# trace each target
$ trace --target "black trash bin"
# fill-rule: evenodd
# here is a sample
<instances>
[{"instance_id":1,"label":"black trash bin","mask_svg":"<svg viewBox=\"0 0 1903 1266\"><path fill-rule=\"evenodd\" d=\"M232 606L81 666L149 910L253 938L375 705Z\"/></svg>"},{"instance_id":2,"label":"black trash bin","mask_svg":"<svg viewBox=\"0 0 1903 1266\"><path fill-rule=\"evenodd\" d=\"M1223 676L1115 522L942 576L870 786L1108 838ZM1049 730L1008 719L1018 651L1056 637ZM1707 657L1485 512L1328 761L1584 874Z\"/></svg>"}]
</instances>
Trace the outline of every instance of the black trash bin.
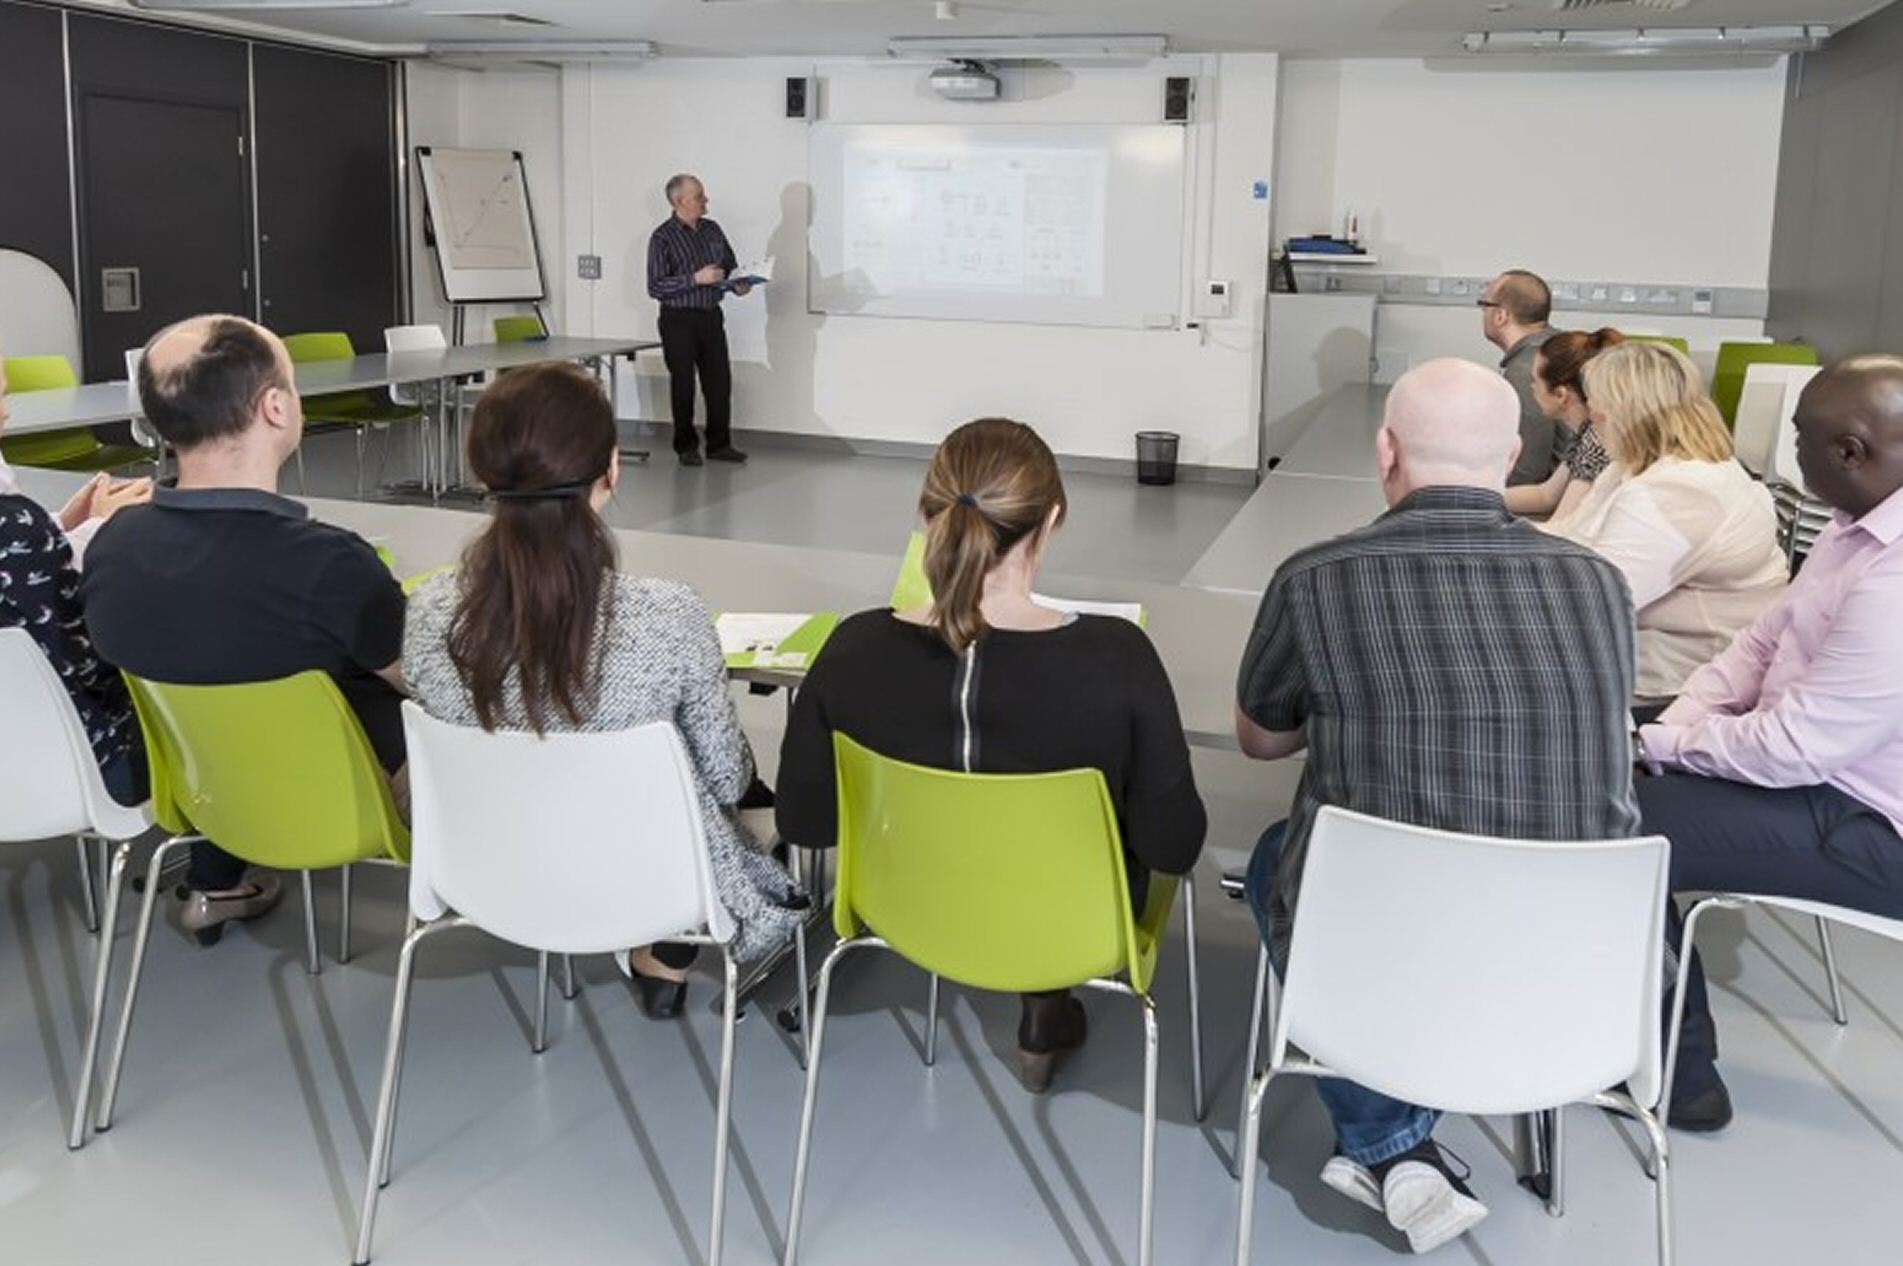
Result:
<instances>
[{"instance_id":1,"label":"black trash bin","mask_svg":"<svg viewBox=\"0 0 1903 1266\"><path fill-rule=\"evenodd\" d=\"M1166 431L1141 431L1136 433L1137 465L1137 482L1148 485L1170 485L1175 482L1180 434Z\"/></svg>"}]
</instances>

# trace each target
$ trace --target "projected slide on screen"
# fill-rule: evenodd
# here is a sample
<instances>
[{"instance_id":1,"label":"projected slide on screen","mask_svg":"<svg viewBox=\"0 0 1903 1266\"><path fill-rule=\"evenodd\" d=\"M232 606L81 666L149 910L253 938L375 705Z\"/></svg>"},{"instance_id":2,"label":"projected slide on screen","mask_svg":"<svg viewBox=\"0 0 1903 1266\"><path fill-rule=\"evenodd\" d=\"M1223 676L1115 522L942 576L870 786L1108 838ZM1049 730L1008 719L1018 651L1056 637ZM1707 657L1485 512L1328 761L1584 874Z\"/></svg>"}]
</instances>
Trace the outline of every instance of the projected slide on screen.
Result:
<instances>
[{"instance_id":1,"label":"projected slide on screen","mask_svg":"<svg viewBox=\"0 0 1903 1266\"><path fill-rule=\"evenodd\" d=\"M944 152L906 150L860 142L845 154L845 263L848 271L858 270L882 294L915 288L1000 290L1033 294L1102 297L1104 286L1104 228L1108 157L1098 151L978 149Z\"/></svg>"},{"instance_id":2,"label":"projected slide on screen","mask_svg":"<svg viewBox=\"0 0 1903 1266\"><path fill-rule=\"evenodd\" d=\"M1167 126L978 126L818 125L812 129L810 164L814 186L809 305L815 312L1139 327L1173 326L1181 305L1184 130Z\"/></svg>"}]
</instances>

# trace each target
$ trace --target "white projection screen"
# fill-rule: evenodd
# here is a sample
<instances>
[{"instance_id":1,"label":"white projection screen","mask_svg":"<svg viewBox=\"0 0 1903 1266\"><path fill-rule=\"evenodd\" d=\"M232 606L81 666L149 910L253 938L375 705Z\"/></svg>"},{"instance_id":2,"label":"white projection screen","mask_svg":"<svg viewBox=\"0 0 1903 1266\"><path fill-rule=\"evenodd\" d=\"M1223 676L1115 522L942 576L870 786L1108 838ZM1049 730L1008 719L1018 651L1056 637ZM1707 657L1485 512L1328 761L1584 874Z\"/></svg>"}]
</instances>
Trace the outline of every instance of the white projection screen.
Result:
<instances>
[{"instance_id":1,"label":"white projection screen","mask_svg":"<svg viewBox=\"0 0 1903 1266\"><path fill-rule=\"evenodd\" d=\"M1182 305L1185 128L1174 125L817 125L810 128L809 169L813 189L809 306L816 313L1149 328L1174 326Z\"/></svg>"}]
</instances>

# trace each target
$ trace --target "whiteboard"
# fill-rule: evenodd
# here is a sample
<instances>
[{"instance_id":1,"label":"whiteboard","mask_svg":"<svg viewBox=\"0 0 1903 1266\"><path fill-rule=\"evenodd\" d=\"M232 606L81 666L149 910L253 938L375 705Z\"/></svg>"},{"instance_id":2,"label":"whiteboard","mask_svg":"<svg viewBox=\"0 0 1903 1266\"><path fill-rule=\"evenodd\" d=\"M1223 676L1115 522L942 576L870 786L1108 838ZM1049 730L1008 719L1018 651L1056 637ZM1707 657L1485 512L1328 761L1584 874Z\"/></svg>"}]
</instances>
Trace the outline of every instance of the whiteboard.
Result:
<instances>
[{"instance_id":1,"label":"whiteboard","mask_svg":"<svg viewBox=\"0 0 1903 1266\"><path fill-rule=\"evenodd\" d=\"M809 175L813 188L809 306L812 312L1143 328L1175 326L1182 306L1186 131L1177 125L816 125L809 129Z\"/></svg>"},{"instance_id":2,"label":"whiteboard","mask_svg":"<svg viewBox=\"0 0 1903 1266\"><path fill-rule=\"evenodd\" d=\"M425 199L426 225L435 252L446 299L453 303L496 301L541 301L546 294L522 157L512 151L419 147L416 152Z\"/></svg>"}]
</instances>

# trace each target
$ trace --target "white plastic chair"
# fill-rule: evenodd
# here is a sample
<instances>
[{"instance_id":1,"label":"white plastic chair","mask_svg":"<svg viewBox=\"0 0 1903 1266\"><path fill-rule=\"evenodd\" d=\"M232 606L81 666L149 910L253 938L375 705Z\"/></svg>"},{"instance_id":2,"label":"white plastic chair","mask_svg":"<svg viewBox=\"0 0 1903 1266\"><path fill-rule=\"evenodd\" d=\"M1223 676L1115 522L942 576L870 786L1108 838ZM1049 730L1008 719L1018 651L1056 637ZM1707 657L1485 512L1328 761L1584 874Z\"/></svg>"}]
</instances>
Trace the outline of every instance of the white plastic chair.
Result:
<instances>
[{"instance_id":1,"label":"white plastic chair","mask_svg":"<svg viewBox=\"0 0 1903 1266\"><path fill-rule=\"evenodd\" d=\"M1721 893L1703 897L1694 903L1686 915L1679 953L1679 968L1665 1068L1665 1095L1658 1114L1664 1119L1669 1111L1672 1079L1677 1061L1683 1010L1683 992L1699 918L1710 909L1741 909L1750 906L1784 910L1813 919L1826 971L1832 1019L1840 1026L1849 1023L1829 926L1833 922L1846 924L1903 945L1903 922L1832 904L1796 898L1737 893Z\"/></svg>"},{"instance_id":2,"label":"white plastic chair","mask_svg":"<svg viewBox=\"0 0 1903 1266\"><path fill-rule=\"evenodd\" d=\"M403 709L411 781L413 821L410 902L414 926L401 950L355 1262L369 1263L379 1190L389 1179L395 1110L416 950L423 940L445 929L469 926L546 954L617 953L662 939L720 946L725 985L708 1266L718 1266L721 1256L737 999L735 962L726 947L735 930L714 886L692 764L675 729L665 722L605 733L536 735L446 724L407 702Z\"/></svg>"},{"instance_id":3,"label":"white plastic chair","mask_svg":"<svg viewBox=\"0 0 1903 1266\"><path fill-rule=\"evenodd\" d=\"M70 835L75 837L87 930L97 933L101 924L100 885L105 874L107 841L123 843L144 834L153 824L147 809L122 807L108 793L75 706L43 652L25 628L0 629L0 699L5 699L4 724L0 724L0 841L18 843ZM90 1084L97 1059L97 1044L108 955L98 954L92 1016L80 1071L81 1084ZM70 1146L83 1142L84 1096L79 1097Z\"/></svg>"},{"instance_id":4,"label":"white plastic chair","mask_svg":"<svg viewBox=\"0 0 1903 1266\"><path fill-rule=\"evenodd\" d=\"M27 252L0 248L0 345L13 355L63 355L73 366L83 363L76 303L64 280L50 264Z\"/></svg>"},{"instance_id":5,"label":"white plastic chair","mask_svg":"<svg viewBox=\"0 0 1903 1266\"><path fill-rule=\"evenodd\" d=\"M1666 1136L1660 1125L1663 937L1670 846L1663 837L1589 842L1514 841L1431 830L1324 807L1311 834L1290 951L1266 1066L1251 1081L1238 1157L1242 1181L1235 1263L1249 1263L1261 1110L1269 1083L1278 1075L1341 1076L1398 1099L1447 1112L1507 1115L1542 1113L1579 1102L1609 1109L1639 1120L1650 1139L1656 1173L1659 1262L1670 1266L1673 1251ZM1551 1158L1553 1185L1561 1181L1557 1131Z\"/></svg>"},{"instance_id":6,"label":"white plastic chair","mask_svg":"<svg viewBox=\"0 0 1903 1266\"><path fill-rule=\"evenodd\" d=\"M1755 363L1747 367L1733 429L1735 451L1738 458L1754 474L1764 476L1771 467L1780 429L1788 427L1798 394L1806 382L1819 371L1816 366Z\"/></svg>"},{"instance_id":7,"label":"white plastic chair","mask_svg":"<svg viewBox=\"0 0 1903 1266\"><path fill-rule=\"evenodd\" d=\"M1803 389L1822 369L1818 366L1784 366L1785 390L1779 409L1765 467L1762 473L1766 482L1779 481L1790 485L1808 497L1809 493L1796 459L1793 416ZM1769 367L1752 366L1747 371L1747 382L1753 370Z\"/></svg>"}]
</instances>

